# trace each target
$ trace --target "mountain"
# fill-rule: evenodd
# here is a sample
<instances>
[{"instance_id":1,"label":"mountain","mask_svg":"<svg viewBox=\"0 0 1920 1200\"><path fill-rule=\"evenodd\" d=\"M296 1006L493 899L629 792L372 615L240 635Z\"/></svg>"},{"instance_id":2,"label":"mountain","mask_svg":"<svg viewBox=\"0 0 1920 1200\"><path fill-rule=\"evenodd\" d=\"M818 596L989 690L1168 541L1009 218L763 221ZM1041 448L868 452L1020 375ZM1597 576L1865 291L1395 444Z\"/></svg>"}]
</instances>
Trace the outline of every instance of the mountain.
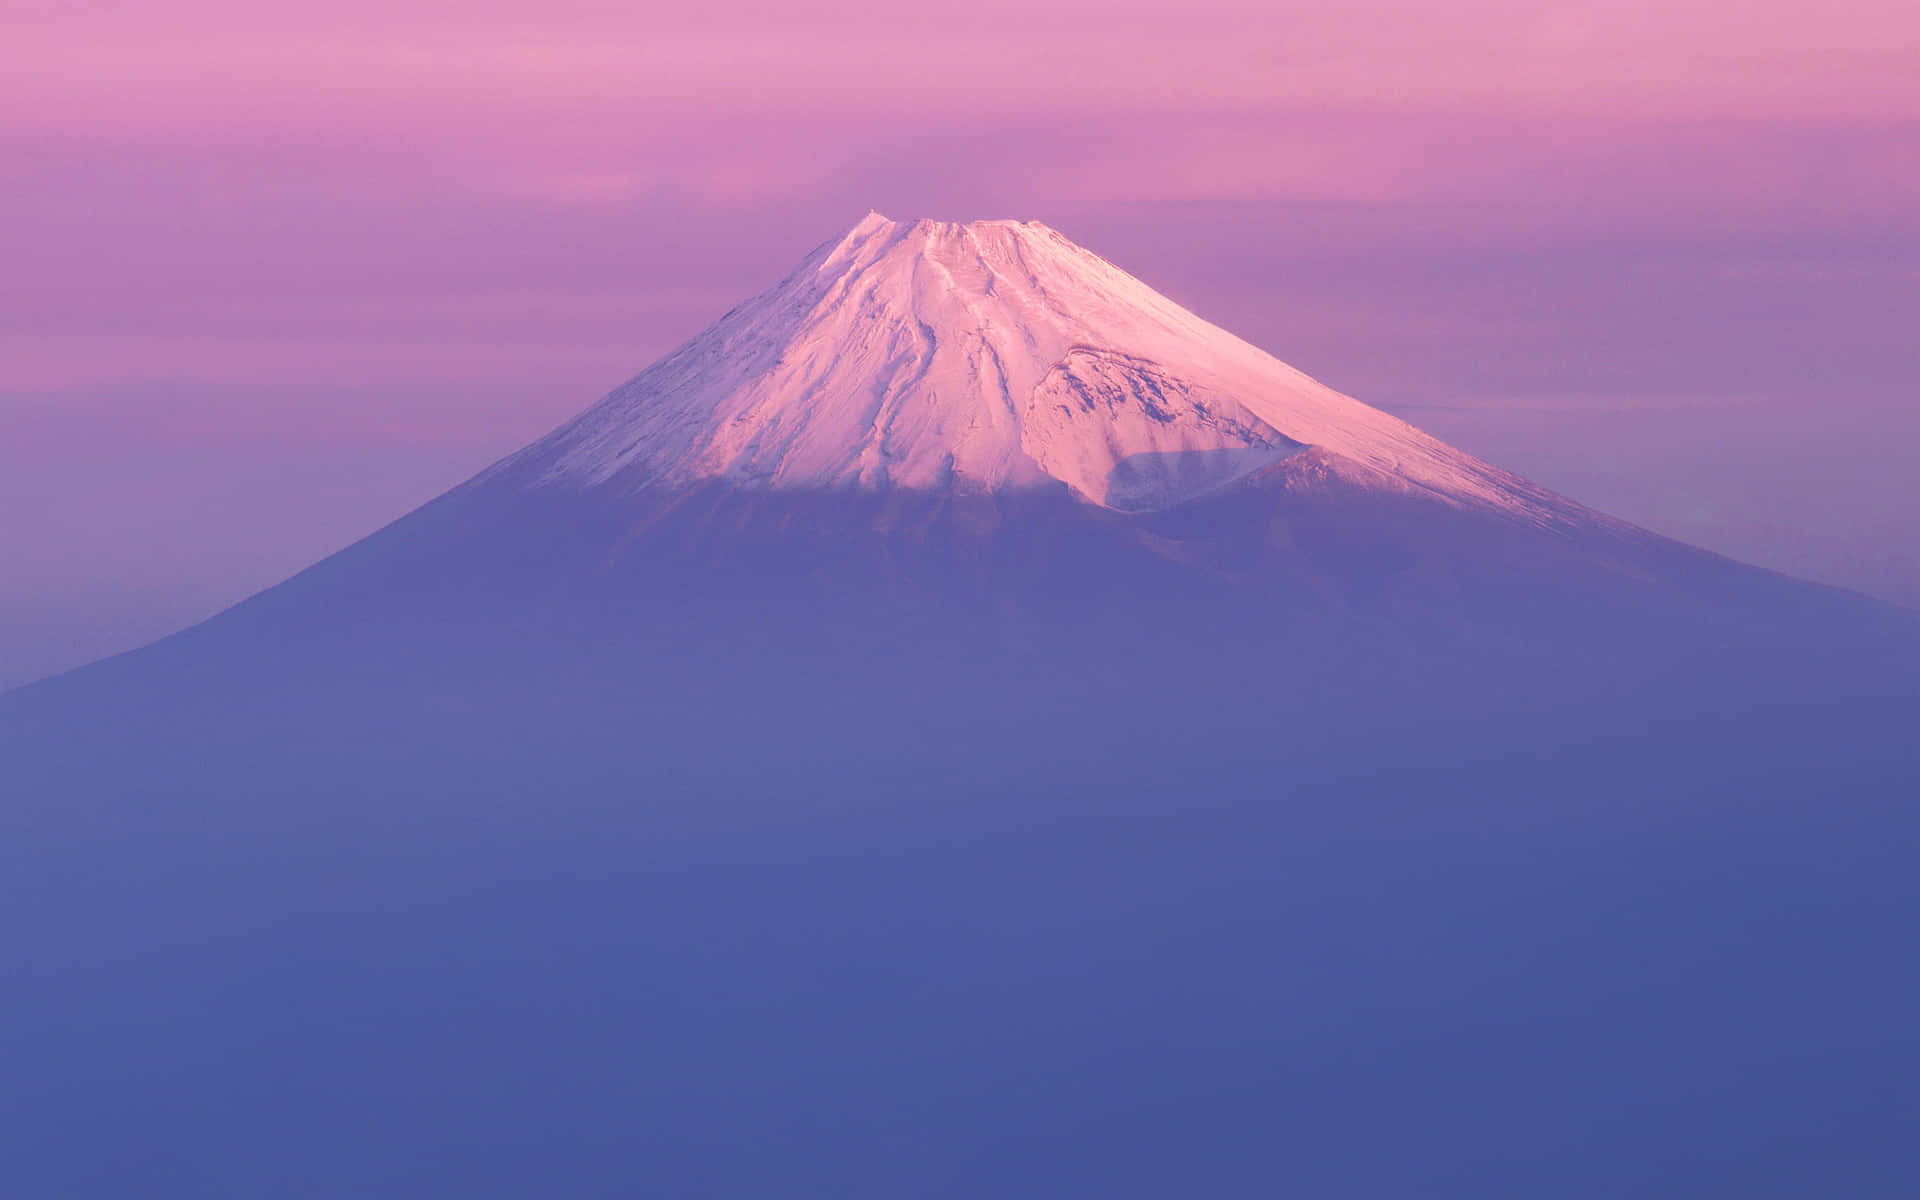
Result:
<instances>
[{"instance_id":1,"label":"mountain","mask_svg":"<svg viewBox=\"0 0 1920 1200\"><path fill-rule=\"evenodd\" d=\"M851 656L888 628L924 654L928 627L998 645L1029 625L1054 654L1112 657L1089 633L1151 635L1172 654L1204 653L1219 637L1170 636L1199 612L1291 661L1411 639L1475 656L1518 638L1590 653L1603 642L1665 671L1671 642L1775 641L1780 628L1906 628L1909 617L1869 601L1742 566L1611 519L1445 445L1398 419L1339 394L1181 308L1110 264L1036 222L896 223L872 213L775 284L569 422L388 529L209 624L104 671L152 676L147 664L183 656L236 670L313 650L312 671L414 659L424 676L463 677L513 643L554 671L562 663L665 649L647 633L671 630L676 650L713 638L689 671L701 675L759 635L773 654L850 630ZM718 622L713 613L760 605L777 583L783 608ZM1432 665L1426 653L1397 658L1416 673ZM1466 679L1438 680L1457 698Z\"/></svg>"},{"instance_id":2,"label":"mountain","mask_svg":"<svg viewBox=\"0 0 1920 1200\"><path fill-rule=\"evenodd\" d=\"M1909 1131L1920 980L1904 947L1920 908L1907 848L1920 836L1920 629L1913 614L1684 546L1559 497L1315 382L1037 223L899 224L874 215L564 426L343 552L175 638L0 698L0 870L10 882L4 1038L8 1192L56 1195L1275 1195L1904 1195L1918 1173Z\"/></svg>"}]
</instances>

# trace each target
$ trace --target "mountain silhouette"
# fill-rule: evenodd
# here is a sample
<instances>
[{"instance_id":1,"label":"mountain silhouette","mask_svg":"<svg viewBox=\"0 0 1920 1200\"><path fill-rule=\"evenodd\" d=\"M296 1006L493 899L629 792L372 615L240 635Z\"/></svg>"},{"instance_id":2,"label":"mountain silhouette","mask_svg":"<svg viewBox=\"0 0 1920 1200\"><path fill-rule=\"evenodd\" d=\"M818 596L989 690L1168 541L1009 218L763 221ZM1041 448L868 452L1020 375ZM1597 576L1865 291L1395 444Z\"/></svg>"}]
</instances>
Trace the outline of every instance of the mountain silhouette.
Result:
<instances>
[{"instance_id":1,"label":"mountain silhouette","mask_svg":"<svg viewBox=\"0 0 1920 1200\"><path fill-rule=\"evenodd\" d=\"M1330 390L1037 223L896 223L871 214L775 284L551 434L297 577L156 645L0 696L0 869L8 880L4 1182L18 1195L1549 1196L1902 1194L1920 1166L1911 1145L1916 878L1920 633L1914 613L1730 561L1585 508Z\"/></svg>"}]
</instances>

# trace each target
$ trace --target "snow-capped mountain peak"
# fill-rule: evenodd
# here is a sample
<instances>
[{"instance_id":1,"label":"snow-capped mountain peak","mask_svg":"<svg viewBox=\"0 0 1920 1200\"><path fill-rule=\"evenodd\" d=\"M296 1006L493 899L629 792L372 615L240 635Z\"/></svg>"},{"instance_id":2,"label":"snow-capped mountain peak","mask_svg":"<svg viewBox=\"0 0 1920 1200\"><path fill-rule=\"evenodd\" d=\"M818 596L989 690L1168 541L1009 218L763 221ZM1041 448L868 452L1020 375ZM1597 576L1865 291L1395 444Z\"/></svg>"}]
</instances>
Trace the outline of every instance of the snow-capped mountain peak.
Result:
<instances>
[{"instance_id":1,"label":"snow-capped mountain peak","mask_svg":"<svg viewBox=\"0 0 1920 1200\"><path fill-rule=\"evenodd\" d=\"M816 249L789 275L494 472L539 484L644 489L683 487L714 479L748 488L918 490L992 493L1064 484L1087 503L1125 510L1164 508L1265 470L1315 447L1314 462L1391 486L1432 492L1455 503L1502 508L1538 521L1552 505L1549 495L1430 438L1399 419L1345 397L1181 307L1105 260L1036 221L898 222L871 212L843 236Z\"/></svg>"}]
</instances>

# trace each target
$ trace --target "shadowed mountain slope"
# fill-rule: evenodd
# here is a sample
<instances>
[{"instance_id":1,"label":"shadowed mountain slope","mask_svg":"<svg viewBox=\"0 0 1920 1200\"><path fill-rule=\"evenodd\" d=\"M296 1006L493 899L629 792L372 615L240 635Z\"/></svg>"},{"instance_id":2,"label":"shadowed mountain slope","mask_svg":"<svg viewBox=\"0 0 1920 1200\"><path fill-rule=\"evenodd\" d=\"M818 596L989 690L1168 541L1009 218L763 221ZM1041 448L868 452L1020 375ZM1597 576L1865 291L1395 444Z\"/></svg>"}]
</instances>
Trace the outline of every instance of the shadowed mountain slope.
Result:
<instances>
[{"instance_id":1,"label":"shadowed mountain slope","mask_svg":"<svg viewBox=\"0 0 1920 1200\"><path fill-rule=\"evenodd\" d=\"M1912 613L1742 565L1589 511L1326 389L1037 224L898 224L874 216L547 438L292 580L157 645L0 697L0 858L9 985L0 991L0 1192L58 1196L1518 1196L1911 1195L1920 1047L1915 1046L1920 638Z\"/></svg>"}]
</instances>

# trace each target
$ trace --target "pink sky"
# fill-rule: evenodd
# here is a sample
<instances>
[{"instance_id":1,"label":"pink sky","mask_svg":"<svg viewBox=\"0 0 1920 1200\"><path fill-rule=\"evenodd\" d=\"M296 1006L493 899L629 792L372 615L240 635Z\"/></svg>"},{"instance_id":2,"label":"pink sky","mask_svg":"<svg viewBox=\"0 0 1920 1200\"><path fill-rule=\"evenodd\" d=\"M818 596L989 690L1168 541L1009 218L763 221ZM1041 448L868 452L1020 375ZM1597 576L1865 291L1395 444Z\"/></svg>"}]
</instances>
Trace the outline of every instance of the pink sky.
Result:
<instances>
[{"instance_id":1,"label":"pink sky","mask_svg":"<svg viewBox=\"0 0 1920 1200\"><path fill-rule=\"evenodd\" d=\"M581 407L863 214L1039 217L1325 381L1583 499L1713 548L1920 604L1920 488L1907 483L1920 408L1920 7L1907 0L1589 3L975 3L962 6L588 3L14 3L0 51L0 548L0 685L167 631L334 549Z\"/></svg>"}]
</instances>

